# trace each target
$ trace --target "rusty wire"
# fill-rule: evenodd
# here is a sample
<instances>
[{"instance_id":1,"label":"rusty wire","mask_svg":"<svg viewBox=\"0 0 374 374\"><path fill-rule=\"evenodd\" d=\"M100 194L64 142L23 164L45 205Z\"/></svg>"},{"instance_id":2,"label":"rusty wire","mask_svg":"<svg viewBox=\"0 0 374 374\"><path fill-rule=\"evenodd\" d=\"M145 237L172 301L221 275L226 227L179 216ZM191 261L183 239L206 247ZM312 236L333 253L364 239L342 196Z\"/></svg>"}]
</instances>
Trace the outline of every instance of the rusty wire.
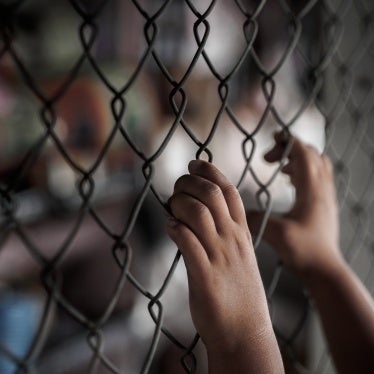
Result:
<instances>
[{"instance_id":1,"label":"rusty wire","mask_svg":"<svg viewBox=\"0 0 374 374\"><path fill-rule=\"evenodd\" d=\"M50 321L55 307L60 308L85 329L88 347L92 350L91 360L87 364L87 372L97 372L99 364L111 373L126 372L126 368L118 368L104 352L103 329L111 319L125 284L148 300L148 312L154 323L154 330L149 340L140 373L149 372L163 335L180 350L181 364L186 372L195 373L199 364L193 352L199 340L197 333L189 344L183 343L164 323L164 305L161 299L169 285L180 260L180 252L176 251L168 272L157 292L150 292L130 269L136 253L130 238L147 195L152 194L163 208L168 209L164 198L153 182L157 161L164 152L177 130L182 129L197 148L196 158L204 157L213 162L215 154L209 148L225 116L243 138L236 146L242 150L243 170L237 183L238 189L245 187L246 179L251 178L257 186L256 197L259 209L265 211L262 232L272 211L273 201L270 189L287 157L291 144L286 147L283 159L270 178L264 181L253 166L253 158L258 145L256 138L271 118L277 129L290 132L309 106L315 105L325 118L327 139L326 150L334 161L342 216L347 217L354 233L348 243L343 243L343 249L351 265L364 252L372 252L374 244L371 231L373 211L373 169L368 170L364 188L357 193L352 186L351 173L363 157L373 164L373 138L367 135L373 113L373 77L370 71L361 72L360 63L365 59L374 60L369 52L373 42L373 8L368 1L306 1L296 6L284 0L276 1L287 21L287 38L284 48L271 68L265 66L256 48L256 39L263 25L259 20L271 1L250 2L236 0L232 2L243 18L242 33L245 46L240 54L233 58L230 69L223 74L217 69L205 47L210 35L210 17L219 2L212 0L198 6L191 0L183 1L185 8L194 18L192 33L195 41L196 48L181 77L177 78L155 46L160 34L159 21L173 2L169 0L155 2L151 8L147 2L132 0L133 9L142 17L145 47L134 69L121 88L117 88L102 68L93 50L100 31L98 18L111 1L102 1L89 5L85 2L70 0L69 5L79 18L80 22L77 32L82 52L53 94L46 94L15 46L17 35L14 23L18 13L29 0L0 2L1 36L0 59L10 59L24 85L38 102L39 120L41 134L32 146L28 147L14 177L0 184L1 228L0 245L5 246L10 235L16 235L41 269L40 278L47 295L39 325L29 349L24 357L17 357L6 347L0 344L0 353L16 364L20 372L32 372L47 340ZM51 142L65 162L79 177L76 190L80 202L75 212L74 223L65 239L52 256L46 256L25 230L25 225L17 214L17 187L45 150L47 142ZM84 221L88 215L111 241L110 253L120 269L120 275L105 311L96 319L89 318L66 299L61 290L63 279L60 267L66 257ZM85 168L76 161L56 132L57 112L56 104L66 93L87 64L93 70L95 77L110 95L111 128L91 167ZM134 155L144 178L120 230L115 230L102 219L93 202L93 197L96 187L94 177L118 135ZM158 72L169 86L168 101L173 117L166 134L156 150L149 154L134 141L123 123L129 105L128 96L150 62L157 66ZM193 130L185 115L188 108L188 94L185 87L200 61L207 66L210 76L214 78L220 103L205 139L201 139ZM260 81L259 88L266 102L254 128L250 130L237 116L233 103L231 82L241 77L241 68L250 61ZM301 77L309 86L297 108L289 118L284 118L275 101L277 86L276 78L282 68L296 54L306 67L307 73ZM294 344L307 324L311 308L306 298L300 317L295 322L292 330L285 333L274 324L281 348L295 372L324 372L327 368L328 354L326 349L315 363L309 366L299 360ZM355 12L358 20L359 38L353 45L349 53L342 55L339 49L343 42L346 18L349 12ZM302 47L304 24L312 12L319 12L320 37L306 45L315 55L305 53ZM278 261L266 290L271 311L284 270ZM337 148L341 121L345 121L352 134L342 150ZM373 254L369 253L371 263L361 276L369 288L373 285L374 262ZM327 88L326 79L333 79L337 87L331 94ZM261 232L255 240L255 249L261 245Z\"/></svg>"}]
</instances>

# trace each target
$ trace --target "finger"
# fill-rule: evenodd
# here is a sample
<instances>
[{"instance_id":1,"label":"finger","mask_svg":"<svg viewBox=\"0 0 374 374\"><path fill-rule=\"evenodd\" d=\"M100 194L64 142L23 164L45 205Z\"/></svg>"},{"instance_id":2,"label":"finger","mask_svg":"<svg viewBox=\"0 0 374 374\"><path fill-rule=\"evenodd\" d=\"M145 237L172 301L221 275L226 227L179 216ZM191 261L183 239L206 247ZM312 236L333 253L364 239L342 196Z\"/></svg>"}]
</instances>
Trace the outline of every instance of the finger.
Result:
<instances>
[{"instance_id":1,"label":"finger","mask_svg":"<svg viewBox=\"0 0 374 374\"><path fill-rule=\"evenodd\" d=\"M287 157L289 161L287 165L282 168L282 172L294 177L293 180L294 180L293 184L298 183L300 179L308 178L309 179L315 177L315 171L320 167L321 157L316 149L312 146L304 143L296 137L289 136L289 142L285 141L284 134L281 132L275 134L274 138L277 144L265 155L265 159L270 162L280 161L285 156L286 148L290 141L292 142L291 147L289 150Z\"/></svg>"},{"instance_id":2,"label":"finger","mask_svg":"<svg viewBox=\"0 0 374 374\"><path fill-rule=\"evenodd\" d=\"M264 155L266 161L270 162L274 162L279 161L286 156L290 160L294 159L298 159L302 156L307 152L308 148L314 148L308 145L307 145L297 138L290 135L288 135L285 137L283 132L279 132L274 134L274 138L276 143L273 148ZM290 148L287 155L285 153L288 145L290 145Z\"/></svg>"},{"instance_id":3,"label":"finger","mask_svg":"<svg viewBox=\"0 0 374 374\"><path fill-rule=\"evenodd\" d=\"M295 179L296 183L305 184L318 184L319 179L321 178L321 174L325 168L324 162L321 156L318 152L317 149L312 146L301 143L302 147L294 160L289 161L295 164L294 169Z\"/></svg>"},{"instance_id":4,"label":"finger","mask_svg":"<svg viewBox=\"0 0 374 374\"><path fill-rule=\"evenodd\" d=\"M297 138L293 138L293 143L288 157L291 161L295 159L295 160L300 161L305 167L305 165L312 154L316 156L320 157L315 147L311 146L313 145L306 144L299 139Z\"/></svg>"},{"instance_id":5,"label":"finger","mask_svg":"<svg viewBox=\"0 0 374 374\"><path fill-rule=\"evenodd\" d=\"M216 226L217 231L222 230L227 224L230 214L225 198L221 189L218 185L208 180L197 175L184 175L177 180L174 187L174 193L184 193L194 197L207 206L211 213Z\"/></svg>"},{"instance_id":6,"label":"finger","mask_svg":"<svg viewBox=\"0 0 374 374\"><path fill-rule=\"evenodd\" d=\"M281 172L284 174L289 176L289 180L294 187L295 187L296 193L296 197L297 199L300 195L300 190L302 190L305 192L300 183L300 179L302 178L297 172L297 164L295 167L296 162L294 161L290 161L285 165L281 168Z\"/></svg>"},{"instance_id":7,"label":"finger","mask_svg":"<svg viewBox=\"0 0 374 374\"><path fill-rule=\"evenodd\" d=\"M295 163L289 162L289 163L282 167L281 171L285 174L291 176L294 174L294 167Z\"/></svg>"},{"instance_id":8,"label":"finger","mask_svg":"<svg viewBox=\"0 0 374 374\"><path fill-rule=\"evenodd\" d=\"M203 271L209 264L209 260L207 254L204 249L200 242L191 230L186 226L184 224L173 218L169 218L167 222L167 232L169 236L175 243L182 254L189 275L194 276L199 276Z\"/></svg>"},{"instance_id":9,"label":"finger","mask_svg":"<svg viewBox=\"0 0 374 374\"><path fill-rule=\"evenodd\" d=\"M205 205L195 198L189 195L182 193L175 193L169 200L169 205L175 218L184 224L192 231L203 246L210 253L214 247L214 240L217 236L217 232L214 220L209 210Z\"/></svg>"},{"instance_id":10,"label":"finger","mask_svg":"<svg viewBox=\"0 0 374 374\"><path fill-rule=\"evenodd\" d=\"M275 132L273 136L276 143L285 145L289 143L290 139L291 141L293 137L289 131L290 130L283 130L281 131Z\"/></svg>"},{"instance_id":11,"label":"finger","mask_svg":"<svg viewBox=\"0 0 374 374\"><path fill-rule=\"evenodd\" d=\"M219 186L222 192L226 202L231 218L238 223L245 223L245 213L243 203L239 193L235 186L213 165L205 161L199 160L192 160L189 165L189 170L192 175L197 175L210 181Z\"/></svg>"},{"instance_id":12,"label":"finger","mask_svg":"<svg viewBox=\"0 0 374 374\"><path fill-rule=\"evenodd\" d=\"M283 166L281 170L283 174L285 174L291 177L291 179L292 181L295 174L295 163L293 162L289 162L289 163ZM294 184L293 182L292 184Z\"/></svg>"},{"instance_id":13,"label":"finger","mask_svg":"<svg viewBox=\"0 0 374 374\"><path fill-rule=\"evenodd\" d=\"M265 160L271 163L273 162L280 161L284 158L288 158L291 150L287 148L293 146L294 138L290 133L283 131L274 134L273 136L275 141L275 145L264 155Z\"/></svg>"},{"instance_id":14,"label":"finger","mask_svg":"<svg viewBox=\"0 0 374 374\"><path fill-rule=\"evenodd\" d=\"M264 157L266 161L271 163L279 161L282 159L285 152L285 148L283 144L275 144L274 147L265 154Z\"/></svg>"}]
</instances>

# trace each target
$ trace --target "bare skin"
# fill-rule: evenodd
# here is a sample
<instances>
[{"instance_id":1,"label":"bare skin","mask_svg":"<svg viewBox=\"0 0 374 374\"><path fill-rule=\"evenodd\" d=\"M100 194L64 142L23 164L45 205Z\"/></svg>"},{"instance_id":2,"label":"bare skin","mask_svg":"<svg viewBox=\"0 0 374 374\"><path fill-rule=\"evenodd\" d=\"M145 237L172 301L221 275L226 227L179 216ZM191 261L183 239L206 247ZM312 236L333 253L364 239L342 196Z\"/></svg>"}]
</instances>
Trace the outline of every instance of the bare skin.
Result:
<instances>
[{"instance_id":1,"label":"bare skin","mask_svg":"<svg viewBox=\"0 0 374 374\"><path fill-rule=\"evenodd\" d=\"M175 184L174 192L168 203L174 216L169 218L167 228L169 236L174 240L181 252L187 269L190 299L190 308L193 321L207 349L209 372L217 374L230 372L237 373L284 373L282 360L270 320L265 294L257 264L241 198L235 187L213 165L203 161L191 161L189 168L190 174L182 176Z\"/></svg>"},{"instance_id":2,"label":"bare skin","mask_svg":"<svg viewBox=\"0 0 374 374\"><path fill-rule=\"evenodd\" d=\"M281 217L271 216L264 231L264 239L274 247L285 264L303 283L309 292L319 312L327 340L337 369L339 373L365 373L374 372L374 304L372 298L342 257L339 247L339 231L338 212L331 164L327 156L320 156L314 148L305 145L294 138L288 164L281 170L290 176L291 183L296 187L296 200L293 209L287 214ZM279 134L275 136L276 146L264 156L268 162L276 162L281 159L284 148ZM247 217L251 231L257 233L262 220L262 213L250 212Z\"/></svg>"}]
</instances>

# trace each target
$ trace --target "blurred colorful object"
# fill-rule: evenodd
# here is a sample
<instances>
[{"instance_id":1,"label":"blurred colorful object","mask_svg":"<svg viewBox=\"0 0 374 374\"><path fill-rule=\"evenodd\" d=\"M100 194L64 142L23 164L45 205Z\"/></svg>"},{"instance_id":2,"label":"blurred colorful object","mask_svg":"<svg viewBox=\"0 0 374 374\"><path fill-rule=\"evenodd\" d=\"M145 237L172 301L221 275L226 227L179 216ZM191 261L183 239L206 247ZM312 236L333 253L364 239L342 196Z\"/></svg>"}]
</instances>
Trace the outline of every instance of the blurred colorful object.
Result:
<instances>
[{"instance_id":1,"label":"blurred colorful object","mask_svg":"<svg viewBox=\"0 0 374 374\"><path fill-rule=\"evenodd\" d=\"M9 354L20 360L26 356L38 327L42 306L39 298L30 292L30 294L23 292L8 290L0 293L0 374L10 374L15 372L17 368L17 363L12 360L9 355L5 354L4 351L9 352Z\"/></svg>"}]
</instances>

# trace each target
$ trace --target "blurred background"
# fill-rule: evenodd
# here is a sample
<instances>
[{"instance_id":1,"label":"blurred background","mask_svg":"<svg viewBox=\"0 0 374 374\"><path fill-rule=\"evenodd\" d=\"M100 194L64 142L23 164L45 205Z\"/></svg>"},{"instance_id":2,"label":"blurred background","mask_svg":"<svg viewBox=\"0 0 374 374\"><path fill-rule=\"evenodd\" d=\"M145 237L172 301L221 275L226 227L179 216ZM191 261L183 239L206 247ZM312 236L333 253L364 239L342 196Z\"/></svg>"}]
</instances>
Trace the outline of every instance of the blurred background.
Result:
<instances>
[{"instance_id":1,"label":"blurred background","mask_svg":"<svg viewBox=\"0 0 374 374\"><path fill-rule=\"evenodd\" d=\"M371 1L200 1L166 1L0 0L0 373L27 372L48 373L119 372L184 373L181 357L190 372L207 372L203 344L194 341L195 333L189 314L186 274L174 244L166 237L163 211L176 179L187 172L188 161L197 157L211 160L238 186L247 207L280 214L291 208L294 194L287 178L280 174L277 165L266 164L262 156L273 145L273 132L288 130L333 159L341 213L341 244L344 255L369 290L373 292L373 191L374 131L371 122L373 115L373 23L374 7ZM288 373L334 373L314 309L298 282L281 266L273 249L256 237L256 251L275 328Z\"/></svg>"}]
</instances>

